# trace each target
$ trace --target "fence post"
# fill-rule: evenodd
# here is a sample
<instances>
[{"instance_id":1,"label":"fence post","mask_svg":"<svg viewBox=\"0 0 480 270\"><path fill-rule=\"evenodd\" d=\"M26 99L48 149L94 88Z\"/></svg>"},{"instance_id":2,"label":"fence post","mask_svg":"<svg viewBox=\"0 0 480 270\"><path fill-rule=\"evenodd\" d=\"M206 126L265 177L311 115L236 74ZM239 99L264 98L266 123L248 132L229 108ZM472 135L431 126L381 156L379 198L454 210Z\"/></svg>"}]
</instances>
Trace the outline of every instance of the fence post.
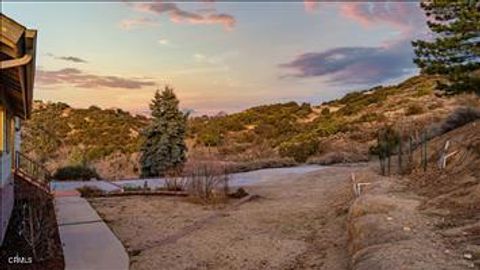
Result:
<instances>
[{"instance_id":1,"label":"fence post","mask_svg":"<svg viewBox=\"0 0 480 270\"><path fill-rule=\"evenodd\" d=\"M387 134L386 133L384 137L385 141L386 149L388 169L388 176L392 175L391 174L391 150L393 150L389 147L391 147L389 139Z\"/></svg>"},{"instance_id":2,"label":"fence post","mask_svg":"<svg viewBox=\"0 0 480 270\"><path fill-rule=\"evenodd\" d=\"M384 158L384 152L383 154L384 149L382 148L381 135L380 130L377 135L377 148L379 160L380 165L381 173L384 177L385 173L385 169Z\"/></svg>"},{"instance_id":3,"label":"fence post","mask_svg":"<svg viewBox=\"0 0 480 270\"><path fill-rule=\"evenodd\" d=\"M445 144L439 159L437 163L438 168L440 169L444 169L446 165L446 159L447 153L450 143L450 142L448 139Z\"/></svg>"},{"instance_id":4,"label":"fence post","mask_svg":"<svg viewBox=\"0 0 480 270\"><path fill-rule=\"evenodd\" d=\"M409 139L409 148L408 152L409 156L409 160L410 166L413 164L411 164L413 161L413 136L414 135L410 134Z\"/></svg>"},{"instance_id":5,"label":"fence post","mask_svg":"<svg viewBox=\"0 0 480 270\"><path fill-rule=\"evenodd\" d=\"M425 173L427 170L428 161L427 152L427 131L425 130L423 134L423 154L424 158L423 167Z\"/></svg>"},{"instance_id":6,"label":"fence post","mask_svg":"<svg viewBox=\"0 0 480 270\"><path fill-rule=\"evenodd\" d=\"M403 163L402 157L403 159L403 148L402 143L403 145L402 137L400 134L399 139L400 143L399 141L398 162L398 171L401 175L403 172L403 167L402 169Z\"/></svg>"}]
</instances>

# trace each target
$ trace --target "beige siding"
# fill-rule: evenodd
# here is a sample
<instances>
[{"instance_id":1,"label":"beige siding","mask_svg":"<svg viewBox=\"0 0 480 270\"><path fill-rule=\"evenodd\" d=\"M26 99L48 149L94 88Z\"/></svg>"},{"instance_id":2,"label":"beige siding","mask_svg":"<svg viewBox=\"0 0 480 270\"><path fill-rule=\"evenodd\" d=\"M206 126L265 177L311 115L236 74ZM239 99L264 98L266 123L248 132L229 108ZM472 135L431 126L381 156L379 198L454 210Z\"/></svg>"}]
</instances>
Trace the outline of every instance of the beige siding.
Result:
<instances>
[{"instance_id":1,"label":"beige siding","mask_svg":"<svg viewBox=\"0 0 480 270\"><path fill-rule=\"evenodd\" d=\"M2 243L6 232L13 207L14 203L14 194L13 175L12 177L11 175L12 179L8 181L9 183L0 188L0 243Z\"/></svg>"}]
</instances>

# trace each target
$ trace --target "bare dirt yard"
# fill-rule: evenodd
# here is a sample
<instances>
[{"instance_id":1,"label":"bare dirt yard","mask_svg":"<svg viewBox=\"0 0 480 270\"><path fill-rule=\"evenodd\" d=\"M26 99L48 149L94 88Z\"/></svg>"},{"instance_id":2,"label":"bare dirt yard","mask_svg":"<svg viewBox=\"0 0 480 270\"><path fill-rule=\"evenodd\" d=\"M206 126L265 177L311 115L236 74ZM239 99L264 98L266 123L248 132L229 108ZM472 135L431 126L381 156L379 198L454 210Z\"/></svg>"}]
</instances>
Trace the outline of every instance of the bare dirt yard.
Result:
<instances>
[{"instance_id":1,"label":"bare dirt yard","mask_svg":"<svg viewBox=\"0 0 480 270\"><path fill-rule=\"evenodd\" d=\"M226 205L207 206L193 203L186 198L143 196L100 198L90 199L91 203L112 229L129 251L132 269L329 269L348 269L350 260L348 250L346 222L347 214L352 198L350 175L352 171L364 170L360 168L336 167L316 171L293 177L285 176L276 180L249 187L247 191L260 197L235 207L230 203Z\"/></svg>"},{"instance_id":2,"label":"bare dirt yard","mask_svg":"<svg viewBox=\"0 0 480 270\"><path fill-rule=\"evenodd\" d=\"M368 166L344 167L332 167L302 174L280 176L247 188L248 192L260 197L239 204L240 200L233 200L226 204L204 205L192 202L190 198L145 196L100 198L90 199L91 203L105 220L129 251L132 269L324 269L335 270L346 269L365 270L422 269L435 270L480 269L480 226L478 169L480 160L478 123L473 123L429 141L429 167L426 173L416 167L410 175L383 177L378 174L378 163L372 162ZM449 139L452 143L451 151L458 151L445 170L436 170L438 151L445 143ZM370 183L362 189L361 196L353 198L351 173L356 175L356 182Z\"/></svg>"}]
</instances>

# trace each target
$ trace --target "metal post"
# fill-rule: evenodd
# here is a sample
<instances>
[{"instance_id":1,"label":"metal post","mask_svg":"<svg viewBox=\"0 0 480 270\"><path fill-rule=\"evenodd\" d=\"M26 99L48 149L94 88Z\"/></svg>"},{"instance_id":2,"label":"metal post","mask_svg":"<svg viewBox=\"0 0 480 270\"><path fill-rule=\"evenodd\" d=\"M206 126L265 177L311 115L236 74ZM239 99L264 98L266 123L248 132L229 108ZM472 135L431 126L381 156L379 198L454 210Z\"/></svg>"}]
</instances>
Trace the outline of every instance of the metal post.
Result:
<instances>
[{"instance_id":1,"label":"metal post","mask_svg":"<svg viewBox=\"0 0 480 270\"><path fill-rule=\"evenodd\" d=\"M428 171L427 170L428 161L427 152L427 131L424 131L423 135L423 149L424 155L423 153L424 159L424 164L423 162L424 172Z\"/></svg>"}]
</instances>

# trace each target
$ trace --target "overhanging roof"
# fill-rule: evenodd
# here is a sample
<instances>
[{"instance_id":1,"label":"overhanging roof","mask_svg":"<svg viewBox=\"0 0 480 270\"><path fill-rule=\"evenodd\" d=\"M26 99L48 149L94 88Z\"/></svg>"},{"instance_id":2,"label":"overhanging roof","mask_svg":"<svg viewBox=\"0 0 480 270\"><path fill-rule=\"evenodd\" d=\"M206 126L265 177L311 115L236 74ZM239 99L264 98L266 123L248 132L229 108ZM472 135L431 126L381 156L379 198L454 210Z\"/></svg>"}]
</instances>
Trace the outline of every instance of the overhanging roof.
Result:
<instances>
[{"instance_id":1,"label":"overhanging roof","mask_svg":"<svg viewBox=\"0 0 480 270\"><path fill-rule=\"evenodd\" d=\"M7 105L12 108L14 114L25 119L29 117L32 109L33 93L35 70L36 40L37 30L28 29L5 15L0 13L0 24L1 28L0 43L0 90L8 103Z\"/></svg>"}]
</instances>

